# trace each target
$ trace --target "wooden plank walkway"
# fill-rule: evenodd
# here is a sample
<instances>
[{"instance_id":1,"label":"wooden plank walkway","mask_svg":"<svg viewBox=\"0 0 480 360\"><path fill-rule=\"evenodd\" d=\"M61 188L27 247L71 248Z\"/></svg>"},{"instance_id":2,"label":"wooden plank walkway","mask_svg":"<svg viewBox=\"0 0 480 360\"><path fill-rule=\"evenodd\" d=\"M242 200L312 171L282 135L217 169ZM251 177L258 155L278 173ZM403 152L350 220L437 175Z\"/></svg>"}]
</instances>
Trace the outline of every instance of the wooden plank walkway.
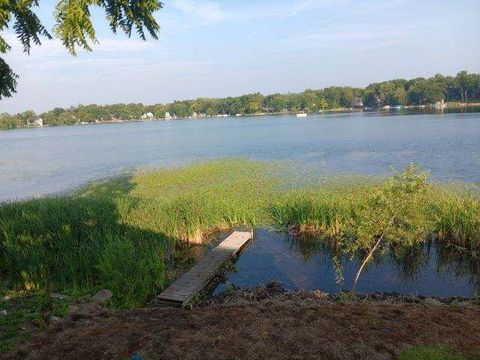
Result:
<instances>
[{"instance_id":1,"label":"wooden plank walkway","mask_svg":"<svg viewBox=\"0 0 480 360\"><path fill-rule=\"evenodd\" d=\"M237 254L253 236L253 232L245 232L235 231L216 247L205 255L196 265L181 277L168 288L157 296L157 301L164 304L169 304L179 306L186 306L214 277L223 264Z\"/></svg>"}]
</instances>

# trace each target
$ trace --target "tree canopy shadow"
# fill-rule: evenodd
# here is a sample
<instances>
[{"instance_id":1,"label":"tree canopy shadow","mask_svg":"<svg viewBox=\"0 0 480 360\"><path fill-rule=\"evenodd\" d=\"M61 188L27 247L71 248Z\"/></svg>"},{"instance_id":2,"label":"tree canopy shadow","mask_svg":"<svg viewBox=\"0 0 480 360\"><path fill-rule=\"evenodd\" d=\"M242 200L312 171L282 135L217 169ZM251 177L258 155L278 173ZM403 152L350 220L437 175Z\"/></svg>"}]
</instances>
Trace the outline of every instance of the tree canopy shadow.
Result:
<instances>
[{"instance_id":1,"label":"tree canopy shadow","mask_svg":"<svg viewBox=\"0 0 480 360\"><path fill-rule=\"evenodd\" d=\"M87 187L79 192L71 195L0 204L0 268L1 292L48 289L74 295L91 294L101 288L109 288L114 294L112 301L116 307L131 307L141 305L164 287L167 267L172 255L172 247L177 241L161 232L135 226L125 221L123 212L125 208L134 209L138 204L134 197L127 196L136 188L129 175L121 178ZM125 204L125 199L129 199L126 207L119 208L119 203Z\"/></svg>"}]
</instances>

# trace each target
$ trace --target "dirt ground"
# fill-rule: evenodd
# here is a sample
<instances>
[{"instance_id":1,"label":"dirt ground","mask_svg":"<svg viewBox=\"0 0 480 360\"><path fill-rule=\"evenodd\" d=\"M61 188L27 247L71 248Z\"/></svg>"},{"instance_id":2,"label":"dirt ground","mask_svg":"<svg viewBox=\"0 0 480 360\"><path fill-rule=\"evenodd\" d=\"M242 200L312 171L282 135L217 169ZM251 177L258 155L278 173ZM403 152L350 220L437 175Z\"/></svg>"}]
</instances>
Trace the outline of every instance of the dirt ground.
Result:
<instances>
[{"instance_id":1,"label":"dirt ground","mask_svg":"<svg viewBox=\"0 0 480 360\"><path fill-rule=\"evenodd\" d=\"M345 302L333 301L320 293L277 293L272 295L267 289L262 291L240 292L212 300L192 309L169 308L156 306L128 311L99 311L81 316L74 316L20 347L14 352L6 355L6 359L128 359L138 353L142 359L372 359L394 359L406 346L417 345L444 344L469 356L476 356L480 351L480 306L463 302L455 305L435 304L424 302L409 302L393 303L389 300Z\"/></svg>"}]
</instances>

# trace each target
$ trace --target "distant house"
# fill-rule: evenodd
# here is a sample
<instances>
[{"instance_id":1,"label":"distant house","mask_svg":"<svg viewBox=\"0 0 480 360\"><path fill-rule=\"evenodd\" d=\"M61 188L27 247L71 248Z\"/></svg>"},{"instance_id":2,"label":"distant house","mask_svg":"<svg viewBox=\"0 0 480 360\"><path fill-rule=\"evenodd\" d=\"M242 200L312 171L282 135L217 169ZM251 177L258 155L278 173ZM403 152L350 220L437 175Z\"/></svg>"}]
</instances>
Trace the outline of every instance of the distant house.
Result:
<instances>
[{"instance_id":1,"label":"distant house","mask_svg":"<svg viewBox=\"0 0 480 360\"><path fill-rule=\"evenodd\" d=\"M42 127L44 126L43 119L41 118L39 118L33 121L33 125L36 127Z\"/></svg>"},{"instance_id":2,"label":"distant house","mask_svg":"<svg viewBox=\"0 0 480 360\"><path fill-rule=\"evenodd\" d=\"M435 108L442 109L446 107L445 101L442 98L442 100L435 103L434 106Z\"/></svg>"},{"instance_id":3,"label":"distant house","mask_svg":"<svg viewBox=\"0 0 480 360\"><path fill-rule=\"evenodd\" d=\"M364 106L363 102L361 98L355 98L353 102L353 107L362 107Z\"/></svg>"},{"instance_id":4,"label":"distant house","mask_svg":"<svg viewBox=\"0 0 480 360\"><path fill-rule=\"evenodd\" d=\"M146 113L141 116L141 118L142 120L153 119L154 117L153 113L149 112Z\"/></svg>"},{"instance_id":5,"label":"distant house","mask_svg":"<svg viewBox=\"0 0 480 360\"><path fill-rule=\"evenodd\" d=\"M166 112L165 115L165 120L171 120L172 118L171 114L168 112Z\"/></svg>"}]
</instances>

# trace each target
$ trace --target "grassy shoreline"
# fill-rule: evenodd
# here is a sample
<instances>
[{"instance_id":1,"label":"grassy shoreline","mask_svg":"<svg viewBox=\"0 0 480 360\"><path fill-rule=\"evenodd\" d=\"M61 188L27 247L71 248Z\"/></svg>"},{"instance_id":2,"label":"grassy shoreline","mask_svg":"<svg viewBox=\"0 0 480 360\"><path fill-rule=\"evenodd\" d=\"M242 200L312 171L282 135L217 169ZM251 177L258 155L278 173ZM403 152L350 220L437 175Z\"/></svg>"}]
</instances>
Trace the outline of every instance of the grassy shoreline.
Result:
<instances>
[{"instance_id":1,"label":"grassy shoreline","mask_svg":"<svg viewBox=\"0 0 480 360\"><path fill-rule=\"evenodd\" d=\"M233 159L216 161L179 168L144 172L88 186L75 194L0 204L0 268L2 292L9 293L47 289L75 296L90 294L100 288L110 288L116 295L112 301L114 307L134 307L142 304L165 285L165 272L173 263L182 245L202 243L203 235L215 229L224 229L239 225L284 227L299 234L307 233L321 239L327 239L358 249L368 249L370 245L363 233L371 231L367 226L380 228L391 210L404 203L409 217L407 222L398 224L398 231L390 235L392 242L402 248L432 237L470 251L478 251L480 247L480 201L477 194L453 190L446 186L426 183L421 195L393 192L391 179L371 181L349 179L343 182L293 186L287 178L278 175L281 170L275 164ZM406 178L396 185L403 186L419 179Z\"/></svg>"},{"instance_id":2,"label":"grassy shoreline","mask_svg":"<svg viewBox=\"0 0 480 360\"><path fill-rule=\"evenodd\" d=\"M250 227L271 226L282 228L301 235L312 235L319 241L332 241L348 251L369 251L372 239L379 236L378 230L384 226L392 212L402 211L402 219L384 233L393 246L405 249L434 237L445 244L452 244L463 252L478 252L480 248L480 199L476 193L427 182L424 174L413 168L387 178L378 179L354 178L335 178L335 182L316 179L306 180L294 170L282 168L279 164L237 159L226 159L177 168L138 172L127 176L89 185L73 194L0 204L0 294L26 305L16 310L16 316L45 323L42 313L51 314L65 306L50 299L49 293L66 294L72 299L87 298L103 287L110 289L114 295L108 306L119 309L143 306L166 286L171 271L186 261L187 245L201 243L213 230L245 225Z\"/></svg>"}]
</instances>

